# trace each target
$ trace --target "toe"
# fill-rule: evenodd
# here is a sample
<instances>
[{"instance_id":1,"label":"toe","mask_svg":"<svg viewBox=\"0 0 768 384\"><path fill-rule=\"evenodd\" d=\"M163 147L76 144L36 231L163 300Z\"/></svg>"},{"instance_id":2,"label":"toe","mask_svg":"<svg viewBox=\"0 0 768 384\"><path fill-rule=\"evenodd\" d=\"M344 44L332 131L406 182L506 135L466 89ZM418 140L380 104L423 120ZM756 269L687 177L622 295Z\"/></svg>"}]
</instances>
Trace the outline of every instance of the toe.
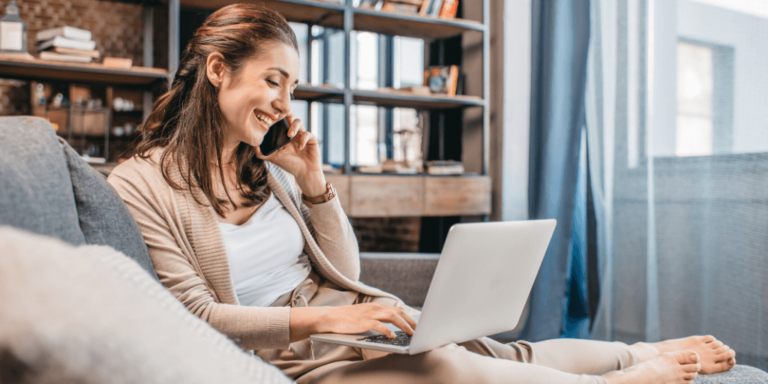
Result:
<instances>
[{"instance_id":1,"label":"toe","mask_svg":"<svg viewBox=\"0 0 768 384\"><path fill-rule=\"evenodd\" d=\"M709 374L721 372L726 371L732 368L733 366L726 360L727 361L722 361L711 366L705 371L707 372L701 372L704 373Z\"/></svg>"},{"instance_id":2,"label":"toe","mask_svg":"<svg viewBox=\"0 0 768 384\"><path fill-rule=\"evenodd\" d=\"M717 339L713 336L711 335L701 336L700 341L701 341L705 343L709 343L717 341L715 340Z\"/></svg>"},{"instance_id":3,"label":"toe","mask_svg":"<svg viewBox=\"0 0 768 384\"><path fill-rule=\"evenodd\" d=\"M692 372L698 372L702 370L702 367L700 363L695 363L697 364L689 364L681 365L683 372L691 373Z\"/></svg>"},{"instance_id":4,"label":"toe","mask_svg":"<svg viewBox=\"0 0 768 384\"><path fill-rule=\"evenodd\" d=\"M715 361L721 361L728 360L734 358L736 354L734 350L729 350L723 353L719 354L715 356Z\"/></svg>"},{"instance_id":5,"label":"toe","mask_svg":"<svg viewBox=\"0 0 768 384\"><path fill-rule=\"evenodd\" d=\"M714 341L709 343L708 345L712 348L719 348L724 346L724 344L722 341L716 340Z\"/></svg>"},{"instance_id":6,"label":"toe","mask_svg":"<svg viewBox=\"0 0 768 384\"><path fill-rule=\"evenodd\" d=\"M731 349L727 346L722 346L717 348L716 348L711 352L716 356L718 356L722 354L726 353Z\"/></svg>"},{"instance_id":7,"label":"toe","mask_svg":"<svg viewBox=\"0 0 768 384\"><path fill-rule=\"evenodd\" d=\"M695 364L699 362L699 355L695 351L689 350L685 350L676 352L670 354L676 359L679 364Z\"/></svg>"},{"instance_id":8,"label":"toe","mask_svg":"<svg viewBox=\"0 0 768 384\"><path fill-rule=\"evenodd\" d=\"M698 373L696 372L692 372L688 373L685 373L683 377L685 381L692 381L697 377Z\"/></svg>"}]
</instances>

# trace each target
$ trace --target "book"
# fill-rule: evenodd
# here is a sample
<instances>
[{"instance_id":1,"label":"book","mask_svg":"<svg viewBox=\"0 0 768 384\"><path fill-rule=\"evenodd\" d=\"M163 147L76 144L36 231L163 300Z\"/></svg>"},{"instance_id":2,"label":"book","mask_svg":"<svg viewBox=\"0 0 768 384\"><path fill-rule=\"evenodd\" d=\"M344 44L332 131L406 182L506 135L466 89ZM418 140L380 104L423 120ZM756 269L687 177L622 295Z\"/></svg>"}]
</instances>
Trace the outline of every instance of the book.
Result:
<instances>
[{"instance_id":1,"label":"book","mask_svg":"<svg viewBox=\"0 0 768 384\"><path fill-rule=\"evenodd\" d=\"M76 49L90 51L95 49L96 43L93 41L87 41L75 40L60 36L53 37L54 38L40 42L38 42L38 51L42 51L52 47L60 47Z\"/></svg>"},{"instance_id":2,"label":"book","mask_svg":"<svg viewBox=\"0 0 768 384\"><path fill-rule=\"evenodd\" d=\"M379 0L361 0L361 1L358 7L362 9L375 9L376 6Z\"/></svg>"},{"instance_id":3,"label":"book","mask_svg":"<svg viewBox=\"0 0 768 384\"><path fill-rule=\"evenodd\" d=\"M441 8L439 12L439 17L451 19L455 17L457 13L459 0L444 0Z\"/></svg>"},{"instance_id":4,"label":"book","mask_svg":"<svg viewBox=\"0 0 768 384\"><path fill-rule=\"evenodd\" d=\"M437 17L439 14L443 1L444 0L424 0L421 5L419 12L419 16L424 16Z\"/></svg>"},{"instance_id":5,"label":"book","mask_svg":"<svg viewBox=\"0 0 768 384\"><path fill-rule=\"evenodd\" d=\"M42 41L49 40L55 37L59 36L75 40L84 41L89 41L92 39L92 35L90 31L80 29L72 27L66 26L54 28L41 31L36 34L36 41Z\"/></svg>"},{"instance_id":6,"label":"book","mask_svg":"<svg viewBox=\"0 0 768 384\"><path fill-rule=\"evenodd\" d=\"M415 15L418 14L418 7L414 5L406 4L398 4L388 3L383 6L381 10L398 13L411 14Z\"/></svg>"},{"instance_id":7,"label":"book","mask_svg":"<svg viewBox=\"0 0 768 384\"><path fill-rule=\"evenodd\" d=\"M421 0L384 0L384 4L381 8L382 11L410 14L418 14Z\"/></svg>"},{"instance_id":8,"label":"book","mask_svg":"<svg viewBox=\"0 0 768 384\"><path fill-rule=\"evenodd\" d=\"M52 51L57 53L64 54L83 56L87 56L96 59L100 58L100 52L97 50L93 50L89 51L69 48L61 47L53 47Z\"/></svg>"},{"instance_id":9,"label":"book","mask_svg":"<svg viewBox=\"0 0 768 384\"><path fill-rule=\"evenodd\" d=\"M424 16L428 15L428 10L430 5L433 0L423 0L421 5L419 9L419 14L420 16Z\"/></svg>"},{"instance_id":10,"label":"book","mask_svg":"<svg viewBox=\"0 0 768 384\"><path fill-rule=\"evenodd\" d=\"M90 164L106 164L106 158L102 157L91 157L87 155L82 155L84 156L81 156L84 161Z\"/></svg>"},{"instance_id":11,"label":"book","mask_svg":"<svg viewBox=\"0 0 768 384\"><path fill-rule=\"evenodd\" d=\"M381 172L384 173L410 174L414 174L418 173L418 169L419 168L407 161L396 161L392 159L386 159L381 165Z\"/></svg>"},{"instance_id":12,"label":"book","mask_svg":"<svg viewBox=\"0 0 768 384\"><path fill-rule=\"evenodd\" d=\"M456 95L458 80L459 74L459 70L458 66L454 65L453 64L450 68L450 76L448 86L448 95Z\"/></svg>"},{"instance_id":13,"label":"book","mask_svg":"<svg viewBox=\"0 0 768 384\"><path fill-rule=\"evenodd\" d=\"M393 4L399 4L412 5L418 7L422 4L423 0L385 0L385 2Z\"/></svg>"},{"instance_id":14,"label":"book","mask_svg":"<svg viewBox=\"0 0 768 384\"><path fill-rule=\"evenodd\" d=\"M49 51L40 51L39 54L40 59L46 60L71 62L88 63L92 62L94 58L88 56L65 54Z\"/></svg>"},{"instance_id":15,"label":"book","mask_svg":"<svg viewBox=\"0 0 768 384\"><path fill-rule=\"evenodd\" d=\"M444 0L432 0L431 5L430 3L430 8L428 11L428 16L434 17L438 16L442 6Z\"/></svg>"},{"instance_id":16,"label":"book","mask_svg":"<svg viewBox=\"0 0 768 384\"><path fill-rule=\"evenodd\" d=\"M130 69L132 65L132 59L126 58L104 57L102 65L109 67L126 69Z\"/></svg>"},{"instance_id":17,"label":"book","mask_svg":"<svg viewBox=\"0 0 768 384\"><path fill-rule=\"evenodd\" d=\"M463 174L465 170L462 163L457 161L449 160L438 160L434 161L430 161L427 163L426 172L427 174L438 175L448 175Z\"/></svg>"}]
</instances>

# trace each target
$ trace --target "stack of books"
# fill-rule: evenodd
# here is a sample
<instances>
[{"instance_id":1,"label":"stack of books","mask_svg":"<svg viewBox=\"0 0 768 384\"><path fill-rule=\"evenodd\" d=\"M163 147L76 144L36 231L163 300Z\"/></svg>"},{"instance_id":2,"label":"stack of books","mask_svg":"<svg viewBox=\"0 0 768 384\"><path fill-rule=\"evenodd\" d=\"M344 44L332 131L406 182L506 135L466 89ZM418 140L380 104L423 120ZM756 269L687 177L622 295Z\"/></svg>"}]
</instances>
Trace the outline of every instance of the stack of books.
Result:
<instances>
[{"instance_id":1,"label":"stack of books","mask_svg":"<svg viewBox=\"0 0 768 384\"><path fill-rule=\"evenodd\" d=\"M92 35L90 31L80 29L72 27L64 26L57 28L49 29L38 32L36 36L38 50L40 59L48 60L74 62L85 63L89 63L99 58L99 51L95 49L95 43L92 39Z\"/></svg>"},{"instance_id":2,"label":"stack of books","mask_svg":"<svg viewBox=\"0 0 768 384\"><path fill-rule=\"evenodd\" d=\"M458 161L450 160L436 160L427 162L426 173L434 175L452 175L463 174L465 170L462 163Z\"/></svg>"},{"instance_id":3,"label":"stack of books","mask_svg":"<svg viewBox=\"0 0 768 384\"><path fill-rule=\"evenodd\" d=\"M457 13L459 0L423 0L419 10L419 15L423 16L438 17L449 19L455 18Z\"/></svg>"},{"instance_id":4,"label":"stack of books","mask_svg":"<svg viewBox=\"0 0 768 384\"><path fill-rule=\"evenodd\" d=\"M418 14L420 6L423 0L383 0L383 4L381 10L385 11L401 13L410 14Z\"/></svg>"}]
</instances>

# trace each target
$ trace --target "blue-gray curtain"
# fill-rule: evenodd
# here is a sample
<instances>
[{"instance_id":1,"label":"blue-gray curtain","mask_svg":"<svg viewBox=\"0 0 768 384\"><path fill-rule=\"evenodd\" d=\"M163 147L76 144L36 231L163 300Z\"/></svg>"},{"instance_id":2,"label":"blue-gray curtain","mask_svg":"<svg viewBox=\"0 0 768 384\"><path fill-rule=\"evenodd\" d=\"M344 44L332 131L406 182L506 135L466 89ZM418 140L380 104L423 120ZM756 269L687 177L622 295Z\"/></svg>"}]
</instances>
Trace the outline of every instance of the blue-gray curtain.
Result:
<instances>
[{"instance_id":1,"label":"blue-gray curtain","mask_svg":"<svg viewBox=\"0 0 768 384\"><path fill-rule=\"evenodd\" d=\"M569 280L572 265L570 261L571 241L578 176L580 139L584 120L584 105L590 26L590 0L534 0L532 10L533 23L530 156L529 169L529 215L531 219L557 219L558 224L531 293L529 317L520 339L535 341L560 337L563 333L569 304Z\"/></svg>"}]
</instances>

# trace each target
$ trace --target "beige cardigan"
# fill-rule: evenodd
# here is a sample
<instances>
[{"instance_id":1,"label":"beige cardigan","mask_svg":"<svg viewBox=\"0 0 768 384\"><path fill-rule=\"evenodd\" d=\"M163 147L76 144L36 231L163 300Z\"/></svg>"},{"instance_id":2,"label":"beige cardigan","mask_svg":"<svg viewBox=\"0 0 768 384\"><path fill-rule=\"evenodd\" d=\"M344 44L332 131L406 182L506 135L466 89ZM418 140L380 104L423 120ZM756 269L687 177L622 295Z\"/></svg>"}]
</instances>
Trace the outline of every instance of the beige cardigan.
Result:
<instances>
[{"instance_id":1,"label":"beige cardigan","mask_svg":"<svg viewBox=\"0 0 768 384\"><path fill-rule=\"evenodd\" d=\"M173 189L163 178L156 155L149 160L134 157L114 169L108 180L125 202L142 232L160 282L193 313L236 342L245 350L256 350L270 348L288 349L289 343L289 307L277 307L267 308L240 306L233 285L226 251L219 228L217 214L209 204L199 205L186 187L182 190ZM268 186L297 222L305 238L305 249L313 266L319 274L344 289L374 296L394 296L358 282L360 270L357 241L348 220L337 199L309 208L301 202L301 193L292 175L268 162ZM173 181L187 186L177 169L169 175ZM208 202L207 198L199 188L192 188L197 201Z\"/></svg>"}]
</instances>

